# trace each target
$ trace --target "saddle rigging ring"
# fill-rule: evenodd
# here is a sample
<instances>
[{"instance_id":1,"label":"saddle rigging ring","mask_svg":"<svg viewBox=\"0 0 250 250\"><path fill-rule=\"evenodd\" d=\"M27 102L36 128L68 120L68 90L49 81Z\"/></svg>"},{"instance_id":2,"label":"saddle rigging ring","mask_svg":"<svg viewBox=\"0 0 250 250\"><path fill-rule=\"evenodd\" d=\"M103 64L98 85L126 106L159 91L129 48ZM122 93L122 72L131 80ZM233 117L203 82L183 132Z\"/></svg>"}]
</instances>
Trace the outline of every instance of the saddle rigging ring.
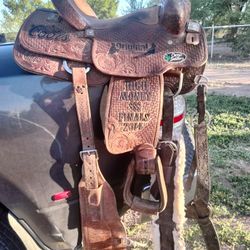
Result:
<instances>
[{"instance_id":1,"label":"saddle rigging ring","mask_svg":"<svg viewBox=\"0 0 250 250\"><path fill-rule=\"evenodd\" d=\"M67 61L65 60L63 60L63 66L66 72L72 75L72 73L73 73L71 68L69 66ZM85 73L88 74L91 70L91 68L90 67L86 67L85 69Z\"/></svg>"}]
</instances>

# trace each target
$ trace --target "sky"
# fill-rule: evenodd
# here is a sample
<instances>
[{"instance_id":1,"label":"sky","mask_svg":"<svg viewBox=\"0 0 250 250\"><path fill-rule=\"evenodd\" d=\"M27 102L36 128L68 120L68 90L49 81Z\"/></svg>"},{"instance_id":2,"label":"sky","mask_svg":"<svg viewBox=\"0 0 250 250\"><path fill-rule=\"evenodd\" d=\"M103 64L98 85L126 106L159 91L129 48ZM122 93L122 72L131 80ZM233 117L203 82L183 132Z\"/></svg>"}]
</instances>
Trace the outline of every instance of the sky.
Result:
<instances>
[{"instance_id":1,"label":"sky","mask_svg":"<svg viewBox=\"0 0 250 250\"><path fill-rule=\"evenodd\" d=\"M3 0L0 0L0 21L2 16L1 11L3 7Z\"/></svg>"}]
</instances>

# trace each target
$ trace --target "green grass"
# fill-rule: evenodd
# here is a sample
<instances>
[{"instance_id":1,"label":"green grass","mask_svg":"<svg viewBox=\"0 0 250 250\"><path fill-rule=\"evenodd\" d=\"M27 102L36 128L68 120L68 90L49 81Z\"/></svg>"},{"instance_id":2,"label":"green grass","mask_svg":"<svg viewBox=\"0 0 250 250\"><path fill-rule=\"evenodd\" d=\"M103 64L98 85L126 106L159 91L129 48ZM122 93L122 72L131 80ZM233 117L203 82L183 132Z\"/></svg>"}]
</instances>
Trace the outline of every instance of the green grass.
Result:
<instances>
[{"instance_id":1,"label":"green grass","mask_svg":"<svg viewBox=\"0 0 250 250\"><path fill-rule=\"evenodd\" d=\"M208 130L209 138L210 164L211 168L212 186L211 203L213 207L213 221L216 227L223 249L233 249L237 250L250 249L250 192L250 98L243 98L220 96L210 95L207 99L207 107L212 117L212 120ZM195 220L189 220L186 225L185 236L187 250L202 250L206 249L200 229ZM129 237L136 242L140 242L141 246L138 246L132 249L152 249L152 241L146 236L151 234L148 230L149 224L145 224L133 223L128 232ZM187 101L189 114L193 114L196 107L196 100L195 96L189 96Z\"/></svg>"},{"instance_id":2,"label":"green grass","mask_svg":"<svg viewBox=\"0 0 250 250\"><path fill-rule=\"evenodd\" d=\"M247 227L245 220L246 216L249 220L250 212L250 98L243 98L210 95L207 99L207 108L212 117L212 120L208 130L209 138L210 163L211 167L212 187L211 202L214 208L214 220L222 245L228 249L236 249L240 247L246 249L250 247L250 239L249 226ZM189 245L189 249L204 249L204 244L200 239L200 234L198 226L189 224L186 234L186 238ZM188 110L194 110L196 106L196 100L195 96L189 96L187 101L188 105Z\"/></svg>"},{"instance_id":3,"label":"green grass","mask_svg":"<svg viewBox=\"0 0 250 250\"><path fill-rule=\"evenodd\" d=\"M130 240L131 240L130 245L131 245L131 249L136 250L148 250L153 249L152 245L153 243L151 238L148 238L148 234L149 236L151 232L150 229L150 222L146 223L144 223L136 224L127 228L127 235Z\"/></svg>"}]
</instances>

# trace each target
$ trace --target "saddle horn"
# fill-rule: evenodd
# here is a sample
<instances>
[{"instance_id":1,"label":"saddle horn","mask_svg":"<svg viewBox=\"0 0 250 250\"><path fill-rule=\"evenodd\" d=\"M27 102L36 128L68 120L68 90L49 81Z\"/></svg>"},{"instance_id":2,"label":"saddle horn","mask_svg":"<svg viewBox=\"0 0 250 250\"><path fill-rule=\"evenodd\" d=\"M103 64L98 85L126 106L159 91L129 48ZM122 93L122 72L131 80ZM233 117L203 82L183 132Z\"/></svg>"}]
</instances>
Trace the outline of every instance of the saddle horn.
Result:
<instances>
[{"instance_id":1,"label":"saddle horn","mask_svg":"<svg viewBox=\"0 0 250 250\"><path fill-rule=\"evenodd\" d=\"M160 14L160 19L162 24L166 27L167 31L174 35L181 35L185 30L186 25L190 17L191 9L191 5L190 0L163 0L162 3Z\"/></svg>"}]
</instances>

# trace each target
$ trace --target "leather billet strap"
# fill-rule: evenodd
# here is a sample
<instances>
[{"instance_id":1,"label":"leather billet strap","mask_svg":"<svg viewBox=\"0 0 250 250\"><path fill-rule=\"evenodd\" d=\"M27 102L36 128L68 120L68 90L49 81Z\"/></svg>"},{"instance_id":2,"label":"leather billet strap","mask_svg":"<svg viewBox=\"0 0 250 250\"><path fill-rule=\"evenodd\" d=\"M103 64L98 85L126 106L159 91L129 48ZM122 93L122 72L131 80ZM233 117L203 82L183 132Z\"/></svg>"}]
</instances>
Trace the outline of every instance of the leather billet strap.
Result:
<instances>
[{"instance_id":1,"label":"leather billet strap","mask_svg":"<svg viewBox=\"0 0 250 250\"><path fill-rule=\"evenodd\" d=\"M205 121L206 109L206 90L207 86L205 85L199 85L197 88L197 104L198 120L198 124L200 124Z\"/></svg>"},{"instance_id":2,"label":"leather billet strap","mask_svg":"<svg viewBox=\"0 0 250 250\"><path fill-rule=\"evenodd\" d=\"M73 81L77 112L81 134L82 146L83 149L80 154L83 163L82 170L82 178L78 186L79 190L80 211L81 215L82 234L84 245L84 249L88 250L111 249L126 249L126 234L117 211L114 192L101 173L98 163L98 159L97 152L95 148L94 136L89 99L85 68L73 68Z\"/></svg>"},{"instance_id":3,"label":"leather billet strap","mask_svg":"<svg viewBox=\"0 0 250 250\"><path fill-rule=\"evenodd\" d=\"M197 182L196 193L194 199L187 207L187 217L190 218L197 219L199 225L202 231L206 244L208 250L216 250L220 249L220 243L214 226L211 220L211 209L209 205L209 199L211 188L211 183L209 170L208 155L208 146L207 125L205 120L206 112L206 85L199 85L197 91L197 102L198 120L198 124L194 128L195 147L196 149L195 158L193 164L193 172L196 168L197 172Z\"/></svg>"},{"instance_id":4,"label":"leather billet strap","mask_svg":"<svg viewBox=\"0 0 250 250\"><path fill-rule=\"evenodd\" d=\"M220 248L220 244L218 236L216 230L212 221L211 216L212 212L211 209L207 203L201 200L196 200L187 206L187 217L190 219L196 219L200 227L206 244L207 250L219 250Z\"/></svg>"},{"instance_id":5,"label":"leather billet strap","mask_svg":"<svg viewBox=\"0 0 250 250\"><path fill-rule=\"evenodd\" d=\"M164 93L164 97L163 114L163 118L162 137L162 141L172 141L173 132L174 116L174 95L172 92L169 88L165 88Z\"/></svg>"},{"instance_id":6,"label":"leather billet strap","mask_svg":"<svg viewBox=\"0 0 250 250\"><path fill-rule=\"evenodd\" d=\"M159 150L159 155L163 164L164 176L166 182L168 198L168 203L166 208L163 212L159 214L159 219L158 221L161 238L160 239L161 245L161 249L171 250L175 248L175 244L173 234L176 225L173 220L174 206L174 194L175 186L174 182L176 170L176 159L178 155L179 151L178 146L175 142L169 141L161 141L158 146ZM172 129L171 134L163 129L163 138L168 139L166 138L172 139ZM168 102L171 101L171 97L168 97ZM165 114L166 110L165 111L163 117L169 114ZM169 119L173 120L173 116L172 118L169 116ZM170 126L167 127L171 128ZM173 111L172 114L173 115Z\"/></svg>"}]
</instances>

